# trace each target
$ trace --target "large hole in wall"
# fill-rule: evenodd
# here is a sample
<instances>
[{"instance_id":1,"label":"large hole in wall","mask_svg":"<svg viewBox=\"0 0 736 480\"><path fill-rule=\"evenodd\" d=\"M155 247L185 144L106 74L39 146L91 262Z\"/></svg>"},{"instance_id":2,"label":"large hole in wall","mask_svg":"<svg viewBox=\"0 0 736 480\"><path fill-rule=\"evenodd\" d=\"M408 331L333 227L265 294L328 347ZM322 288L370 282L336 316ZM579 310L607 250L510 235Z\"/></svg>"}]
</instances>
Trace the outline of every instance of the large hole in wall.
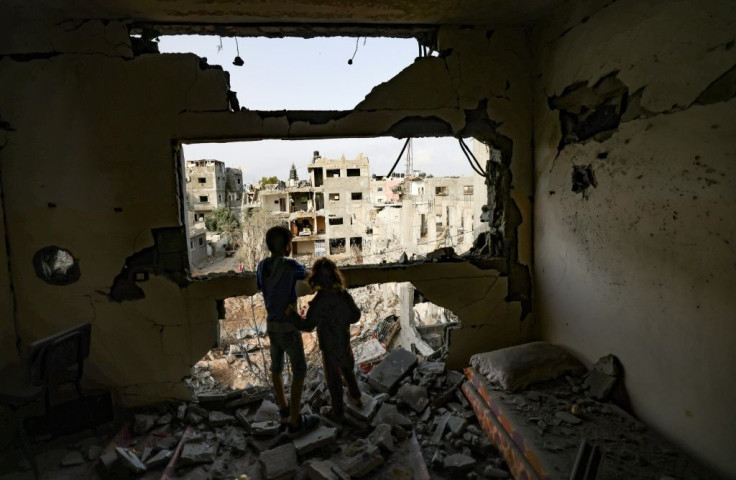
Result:
<instances>
[{"instance_id":1,"label":"large hole in wall","mask_svg":"<svg viewBox=\"0 0 736 480\"><path fill-rule=\"evenodd\" d=\"M461 321L452 311L427 301L409 282L377 284L348 289L362 313L360 322L350 326L351 344L358 368L365 372L382 359L387 352L401 346L427 358L442 358L447 353L448 330L461 327ZM269 341L266 331L266 312L261 293L251 296L232 297L224 300L224 318L219 320L218 346L209 351L194 367L187 383L195 394L219 392L270 385L270 362ZM316 332L302 334L308 369L308 378L318 375L322 362ZM298 298L298 308L305 316L313 295ZM285 376L290 376L289 363L287 358Z\"/></svg>"},{"instance_id":2,"label":"large hole in wall","mask_svg":"<svg viewBox=\"0 0 736 480\"><path fill-rule=\"evenodd\" d=\"M288 141L271 140L217 144L191 144L183 146L184 209L187 223L190 270L194 277L231 271L254 271L259 261L269 255L264 239L265 233L272 226L281 225L292 231L291 256L308 267L319 257L329 256L340 265L375 264L423 260L429 253L447 247L460 256L472 248L477 237L489 229L481 214L488 200L484 178L473 172L455 138L420 138L407 141L391 138ZM476 141L476 151L484 151Z\"/></svg>"},{"instance_id":3,"label":"large hole in wall","mask_svg":"<svg viewBox=\"0 0 736 480\"><path fill-rule=\"evenodd\" d=\"M157 49L162 53L195 53L212 65L221 65L229 74L230 89L236 93L240 106L253 110L345 110L354 108L374 87L390 79L412 63L418 54L417 40L413 38L358 37L278 38L250 37L219 37L211 35L160 36Z\"/></svg>"}]
</instances>

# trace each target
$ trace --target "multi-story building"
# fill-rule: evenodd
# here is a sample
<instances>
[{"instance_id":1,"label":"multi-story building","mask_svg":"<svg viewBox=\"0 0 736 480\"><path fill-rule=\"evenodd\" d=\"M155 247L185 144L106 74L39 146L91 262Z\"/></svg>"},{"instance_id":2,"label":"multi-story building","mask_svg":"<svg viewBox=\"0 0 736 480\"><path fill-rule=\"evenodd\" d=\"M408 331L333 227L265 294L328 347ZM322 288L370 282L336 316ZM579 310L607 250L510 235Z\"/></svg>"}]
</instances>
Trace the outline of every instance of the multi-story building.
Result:
<instances>
[{"instance_id":1,"label":"multi-story building","mask_svg":"<svg viewBox=\"0 0 736 480\"><path fill-rule=\"evenodd\" d=\"M292 187L282 183L256 189L251 206L259 206L272 215L281 217L293 233L292 253L295 257L310 256L353 256L355 262L377 263L383 260L394 261L404 253L410 256L422 256L440 247L451 246L461 253L471 247L475 237L486 225L480 222L480 212L486 201L483 177L433 177L422 174L406 178L404 174L396 174L389 178L370 176L369 159L361 154L351 161L344 158L336 160L321 158L316 151L313 161L308 167L309 180L296 183Z\"/></svg>"},{"instance_id":2,"label":"multi-story building","mask_svg":"<svg viewBox=\"0 0 736 480\"><path fill-rule=\"evenodd\" d=\"M224 162L212 159L186 161L186 187L189 209L193 214L192 223L200 222L217 207L225 205L234 210L239 218L241 206L243 202L243 188L242 171L237 168L225 167Z\"/></svg>"}]
</instances>

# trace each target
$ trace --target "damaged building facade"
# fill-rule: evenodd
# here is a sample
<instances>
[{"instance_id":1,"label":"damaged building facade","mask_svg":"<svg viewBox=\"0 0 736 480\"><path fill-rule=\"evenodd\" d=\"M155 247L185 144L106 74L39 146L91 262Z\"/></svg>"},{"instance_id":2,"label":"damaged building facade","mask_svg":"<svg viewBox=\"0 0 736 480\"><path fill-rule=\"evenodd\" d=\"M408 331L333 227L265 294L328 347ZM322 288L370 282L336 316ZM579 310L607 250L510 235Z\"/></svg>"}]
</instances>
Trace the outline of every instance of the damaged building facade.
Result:
<instances>
[{"instance_id":1,"label":"damaged building facade","mask_svg":"<svg viewBox=\"0 0 736 480\"><path fill-rule=\"evenodd\" d=\"M245 208L260 208L288 224L293 235L292 256L305 258L329 255L352 260L353 263L373 264L397 261L402 255L422 257L441 247L451 247L458 253L465 253L472 247L476 237L487 230L487 223L482 222L480 213L487 200L484 177L433 177L422 174L407 178L403 175L386 178L370 174L370 160L361 154L355 159L330 159L319 157L316 151L314 161L308 167L310 178L297 183L262 186L258 188Z\"/></svg>"},{"instance_id":2,"label":"damaged building facade","mask_svg":"<svg viewBox=\"0 0 736 480\"><path fill-rule=\"evenodd\" d=\"M91 353L84 372L88 383L113 390L119 405L137 405L189 394L181 379L215 342L219 299L256 292L253 276L223 276L191 281L187 273L186 168L180 153L180 142L392 136L475 137L501 153L483 165L488 177L482 214L490 230L476 246L480 256L461 262L434 262L382 267L357 266L345 271L351 286L407 280L429 300L456 313L464 326L451 332L448 367L466 367L472 354L540 338L564 347L589 364L612 351L621 361L633 411L661 434L722 474L734 477L736 345L735 165L736 101L734 97L736 4L726 0L696 2L539 0L518 5L495 1L401 3L386 1L348 3L246 2L118 2L108 5L67 2L53 6L10 0L0 6L0 173L2 210L0 364L10 369L33 341L80 323L92 323ZM280 36L353 35L416 37L439 55L420 57L349 111L259 111L240 108L223 71L190 54L143 54L144 31ZM39 251L67 259L53 273L32 264Z\"/></svg>"}]
</instances>

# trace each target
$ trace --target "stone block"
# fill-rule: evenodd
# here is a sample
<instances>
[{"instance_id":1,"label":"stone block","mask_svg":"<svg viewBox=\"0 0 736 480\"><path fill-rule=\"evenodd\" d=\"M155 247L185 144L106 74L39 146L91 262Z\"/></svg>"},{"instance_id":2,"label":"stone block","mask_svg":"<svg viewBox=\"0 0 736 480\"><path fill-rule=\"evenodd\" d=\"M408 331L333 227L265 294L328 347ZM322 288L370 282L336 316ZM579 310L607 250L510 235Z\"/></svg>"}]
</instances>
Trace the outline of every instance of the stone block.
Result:
<instances>
[{"instance_id":1,"label":"stone block","mask_svg":"<svg viewBox=\"0 0 736 480\"><path fill-rule=\"evenodd\" d=\"M297 438L293 441L297 454L301 456L335 442L337 438L337 429L321 426Z\"/></svg>"},{"instance_id":2,"label":"stone block","mask_svg":"<svg viewBox=\"0 0 736 480\"><path fill-rule=\"evenodd\" d=\"M361 420L370 421L377 412L379 404L375 399L366 393L362 393L361 397L362 405L361 407L357 407L350 399L346 399L345 406L346 412Z\"/></svg>"},{"instance_id":3,"label":"stone block","mask_svg":"<svg viewBox=\"0 0 736 480\"><path fill-rule=\"evenodd\" d=\"M122 465L128 470L136 474L144 473L147 469L147 468L140 460L132 450L120 447L116 447L116 452L119 460Z\"/></svg>"},{"instance_id":4,"label":"stone block","mask_svg":"<svg viewBox=\"0 0 736 480\"><path fill-rule=\"evenodd\" d=\"M155 469L167 465L173 456L174 452L171 450L160 450L160 451L147 460L144 464L150 469Z\"/></svg>"},{"instance_id":5,"label":"stone block","mask_svg":"<svg viewBox=\"0 0 736 480\"><path fill-rule=\"evenodd\" d=\"M65 455L61 460L61 466L65 467L79 465L85 463L81 453L76 450L72 450Z\"/></svg>"},{"instance_id":6,"label":"stone block","mask_svg":"<svg viewBox=\"0 0 736 480\"><path fill-rule=\"evenodd\" d=\"M203 440L188 441L183 447L180 458L182 465L190 465L204 463L213 463L216 457L218 445L214 442Z\"/></svg>"},{"instance_id":7,"label":"stone block","mask_svg":"<svg viewBox=\"0 0 736 480\"><path fill-rule=\"evenodd\" d=\"M387 424L379 424L368 437L369 442L379 447L384 453L390 453L394 451L395 447L392 434L392 427Z\"/></svg>"},{"instance_id":8,"label":"stone block","mask_svg":"<svg viewBox=\"0 0 736 480\"><path fill-rule=\"evenodd\" d=\"M258 421L250 423L251 434L258 436L273 436L277 435L281 427L281 423L278 421L271 420L267 421Z\"/></svg>"},{"instance_id":9,"label":"stone block","mask_svg":"<svg viewBox=\"0 0 736 480\"><path fill-rule=\"evenodd\" d=\"M408 428L412 428L412 424L411 420L399 412L396 406L388 403L383 403L378 412L373 419L371 425L375 427L383 423L393 426L395 425Z\"/></svg>"},{"instance_id":10,"label":"stone block","mask_svg":"<svg viewBox=\"0 0 736 480\"><path fill-rule=\"evenodd\" d=\"M413 410L418 413L424 411L429 404L429 400L427 394L427 388L425 387L408 384L400 387L397 393L397 398L403 403L409 406Z\"/></svg>"},{"instance_id":11,"label":"stone block","mask_svg":"<svg viewBox=\"0 0 736 480\"><path fill-rule=\"evenodd\" d=\"M476 463L475 459L469 456L462 454L453 454L445 457L444 462L444 467L448 472L453 473L465 473L469 471L474 467Z\"/></svg>"},{"instance_id":12,"label":"stone block","mask_svg":"<svg viewBox=\"0 0 736 480\"><path fill-rule=\"evenodd\" d=\"M147 432L155 426L159 416L148 414L134 414L133 433L139 435Z\"/></svg>"},{"instance_id":13,"label":"stone block","mask_svg":"<svg viewBox=\"0 0 736 480\"><path fill-rule=\"evenodd\" d=\"M360 478L364 477L383 464L383 459L377 446L371 444L363 440L358 440L347 448L343 454L335 458L335 463L346 473L352 478Z\"/></svg>"},{"instance_id":14,"label":"stone block","mask_svg":"<svg viewBox=\"0 0 736 480\"><path fill-rule=\"evenodd\" d=\"M376 391L384 393L394 393L398 383L416 367L418 359L415 354L402 348L398 348L387 355L381 363L372 369L368 376L368 382Z\"/></svg>"},{"instance_id":15,"label":"stone block","mask_svg":"<svg viewBox=\"0 0 736 480\"><path fill-rule=\"evenodd\" d=\"M263 471L263 475L266 480L278 480L292 478L298 469L298 462L296 449L293 443L288 443L264 452L259 455L259 462Z\"/></svg>"},{"instance_id":16,"label":"stone block","mask_svg":"<svg viewBox=\"0 0 736 480\"><path fill-rule=\"evenodd\" d=\"M311 460L305 463L307 471L307 475L310 480L340 480L340 478L333 469L338 468L333 461L323 461Z\"/></svg>"},{"instance_id":17,"label":"stone block","mask_svg":"<svg viewBox=\"0 0 736 480\"><path fill-rule=\"evenodd\" d=\"M210 411L208 417L208 421L211 426L216 427L222 426L226 425L235 421L235 417L231 415L218 411Z\"/></svg>"}]
</instances>

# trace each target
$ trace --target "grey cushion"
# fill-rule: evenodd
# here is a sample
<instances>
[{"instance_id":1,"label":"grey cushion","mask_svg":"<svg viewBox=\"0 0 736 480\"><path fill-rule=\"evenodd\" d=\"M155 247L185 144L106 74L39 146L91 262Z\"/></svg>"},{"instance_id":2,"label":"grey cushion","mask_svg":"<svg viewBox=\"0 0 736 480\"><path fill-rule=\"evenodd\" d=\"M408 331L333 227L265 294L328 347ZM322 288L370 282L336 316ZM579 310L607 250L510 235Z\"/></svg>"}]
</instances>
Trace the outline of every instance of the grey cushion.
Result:
<instances>
[{"instance_id":1,"label":"grey cushion","mask_svg":"<svg viewBox=\"0 0 736 480\"><path fill-rule=\"evenodd\" d=\"M539 341L473 355L469 363L490 381L509 391L515 391L535 383L556 378L564 374L579 375L585 373L585 368L578 360L561 348L555 346Z\"/></svg>"}]
</instances>

